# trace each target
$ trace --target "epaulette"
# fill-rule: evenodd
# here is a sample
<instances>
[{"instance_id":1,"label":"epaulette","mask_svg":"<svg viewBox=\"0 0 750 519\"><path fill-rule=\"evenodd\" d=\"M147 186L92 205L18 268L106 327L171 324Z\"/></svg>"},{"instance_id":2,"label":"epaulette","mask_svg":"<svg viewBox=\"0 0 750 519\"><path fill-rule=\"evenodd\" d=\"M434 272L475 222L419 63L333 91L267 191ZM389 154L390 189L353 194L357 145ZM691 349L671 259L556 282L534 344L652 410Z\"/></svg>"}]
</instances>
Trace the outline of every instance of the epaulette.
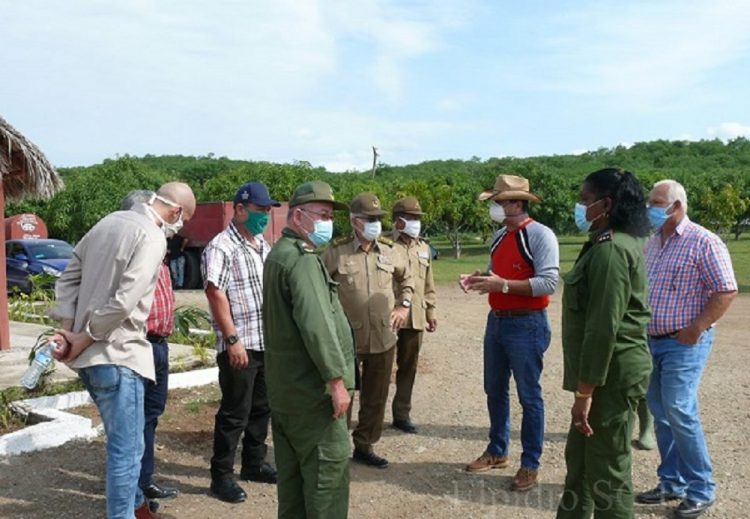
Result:
<instances>
[{"instance_id":1,"label":"epaulette","mask_svg":"<svg viewBox=\"0 0 750 519\"><path fill-rule=\"evenodd\" d=\"M346 236L341 236L335 239L331 242L331 246L336 247L344 244L349 243L354 239L354 235L350 235Z\"/></svg>"},{"instance_id":2,"label":"epaulette","mask_svg":"<svg viewBox=\"0 0 750 519\"><path fill-rule=\"evenodd\" d=\"M379 236L378 239L378 241L387 245L392 246L394 245L394 241L391 239L387 237L383 236Z\"/></svg>"},{"instance_id":3,"label":"epaulette","mask_svg":"<svg viewBox=\"0 0 750 519\"><path fill-rule=\"evenodd\" d=\"M612 230L608 230L599 235L596 239L597 244L598 243L602 243L604 242L611 241L613 237L613 232Z\"/></svg>"},{"instance_id":4,"label":"epaulette","mask_svg":"<svg viewBox=\"0 0 750 519\"><path fill-rule=\"evenodd\" d=\"M303 254L314 253L315 249L309 246L302 240L296 240L295 243L297 247Z\"/></svg>"}]
</instances>

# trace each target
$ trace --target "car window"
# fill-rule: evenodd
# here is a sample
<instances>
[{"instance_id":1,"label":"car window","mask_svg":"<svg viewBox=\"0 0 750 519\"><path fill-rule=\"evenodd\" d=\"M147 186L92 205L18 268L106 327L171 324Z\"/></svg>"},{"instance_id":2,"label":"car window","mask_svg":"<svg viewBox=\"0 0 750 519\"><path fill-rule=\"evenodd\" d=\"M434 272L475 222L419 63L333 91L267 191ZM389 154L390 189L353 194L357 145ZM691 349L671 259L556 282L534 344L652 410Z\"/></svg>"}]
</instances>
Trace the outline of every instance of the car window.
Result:
<instances>
[{"instance_id":1,"label":"car window","mask_svg":"<svg viewBox=\"0 0 750 519\"><path fill-rule=\"evenodd\" d=\"M72 258L73 249L69 244L62 242L48 242L46 243L39 243L29 244L28 246L30 253L34 258L39 260L60 259L68 259Z\"/></svg>"}]
</instances>

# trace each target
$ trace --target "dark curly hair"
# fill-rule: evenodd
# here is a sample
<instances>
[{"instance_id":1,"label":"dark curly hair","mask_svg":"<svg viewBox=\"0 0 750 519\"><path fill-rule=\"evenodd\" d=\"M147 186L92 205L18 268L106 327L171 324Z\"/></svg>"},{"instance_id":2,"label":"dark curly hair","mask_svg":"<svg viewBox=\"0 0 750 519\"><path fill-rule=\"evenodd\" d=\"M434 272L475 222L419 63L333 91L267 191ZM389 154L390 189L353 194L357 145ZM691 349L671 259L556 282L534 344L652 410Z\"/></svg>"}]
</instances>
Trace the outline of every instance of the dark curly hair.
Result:
<instances>
[{"instance_id":1,"label":"dark curly hair","mask_svg":"<svg viewBox=\"0 0 750 519\"><path fill-rule=\"evenodd\" d=\"M588 175L584 182L591 191L596 194L598 198L610 197L613 205L609 215L610 227L614 230L642 237L650 234L651 226L647 215L645 194L641 184L632 172L616 168L606 168L594 172Z\"/></svg>"}]
</instances>

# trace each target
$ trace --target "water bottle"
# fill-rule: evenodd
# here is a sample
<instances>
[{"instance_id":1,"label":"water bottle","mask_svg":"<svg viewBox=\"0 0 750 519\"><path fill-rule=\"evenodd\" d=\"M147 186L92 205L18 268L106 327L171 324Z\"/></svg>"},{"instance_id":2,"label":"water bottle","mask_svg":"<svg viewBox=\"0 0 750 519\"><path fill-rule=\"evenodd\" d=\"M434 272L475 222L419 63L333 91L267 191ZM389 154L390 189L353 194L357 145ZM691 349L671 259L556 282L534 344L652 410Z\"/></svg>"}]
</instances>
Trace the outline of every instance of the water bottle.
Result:
<instances>
[{"instance_id":1,"label":"water bottle","mask_svg":"<svg viewBox=\"0 0 750 519\"><path fill-rule=\"evenodd\" d=\"M21 385L30 390L35 388L41 376L50 365L53 360L52 352L57 346L56 342L50 341L43 347L38 349L32 362L21 379Z\"/></svg>"}]
</instances>

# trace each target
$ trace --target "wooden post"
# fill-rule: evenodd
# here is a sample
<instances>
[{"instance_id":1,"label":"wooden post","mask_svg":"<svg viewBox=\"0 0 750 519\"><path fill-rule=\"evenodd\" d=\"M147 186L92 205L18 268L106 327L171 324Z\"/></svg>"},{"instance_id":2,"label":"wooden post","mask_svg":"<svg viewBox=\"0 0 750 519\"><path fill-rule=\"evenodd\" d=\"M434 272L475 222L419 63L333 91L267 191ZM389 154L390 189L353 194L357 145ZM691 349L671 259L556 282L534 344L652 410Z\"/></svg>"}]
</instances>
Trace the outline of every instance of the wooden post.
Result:
<instances>
[{"instance_id":1,"label":"wooden post","mask_svg":"<svg viewBox=\"0 0 750 519\"><path fill-rule=\"evenodd\" d=\"M0 216L2 216L2 221L0 224L0 316L0 350L9 350L11 346L10 341L10 332L7 291L7 277L6 266L5 243L4 203L4 185L0 176Z\"/></svg>"}]
</instances>

